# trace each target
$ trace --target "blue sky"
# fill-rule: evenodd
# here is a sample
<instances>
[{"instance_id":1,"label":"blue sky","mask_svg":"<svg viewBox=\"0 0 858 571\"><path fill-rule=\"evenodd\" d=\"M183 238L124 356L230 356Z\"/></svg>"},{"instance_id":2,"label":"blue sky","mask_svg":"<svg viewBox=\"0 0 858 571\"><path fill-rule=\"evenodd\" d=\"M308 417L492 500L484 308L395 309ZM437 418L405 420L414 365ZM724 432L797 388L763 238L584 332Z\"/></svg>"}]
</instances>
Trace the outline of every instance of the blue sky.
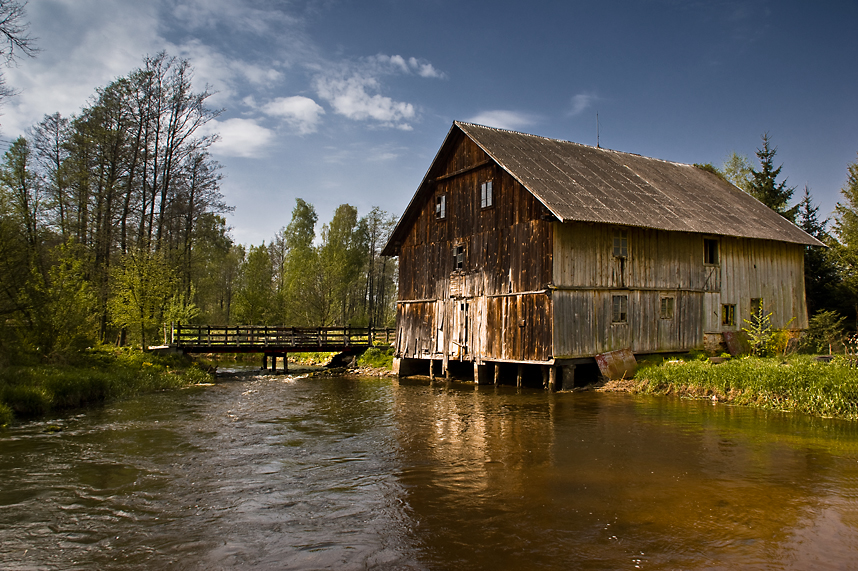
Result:
<instances>
[{"instance_id":1,"label":"blue sky","mask_svg":"<svg viewBox=\"0 0 858 571\"><path fill-rule=\"evenodd\" d=\"M637 0L588 2L424 0L189 0L29 0L28 19L42 53L5 72L8 84L21 92L0 109L0 134L10 141L48 113L76 114L98 88L138 67L144 55L163 51L192 61L198 90L209 84L216 93L209 104L225 111L211 127L222 136L212 152L224 168L223 192L235 211L229 218L236 240L245 244L269 241L288 221L297 196L314 203L323 223L346 201L365 213L375 205L400 216L455 119L595 145L598 112L601 146L672 161L720 164L734 150L754 160L762 132L769 132L788 183L797 187L796 200L806 183L825 216L833 210L846 177L846 166L858 159L858 2Z\"/></svg>"}]
</instances>

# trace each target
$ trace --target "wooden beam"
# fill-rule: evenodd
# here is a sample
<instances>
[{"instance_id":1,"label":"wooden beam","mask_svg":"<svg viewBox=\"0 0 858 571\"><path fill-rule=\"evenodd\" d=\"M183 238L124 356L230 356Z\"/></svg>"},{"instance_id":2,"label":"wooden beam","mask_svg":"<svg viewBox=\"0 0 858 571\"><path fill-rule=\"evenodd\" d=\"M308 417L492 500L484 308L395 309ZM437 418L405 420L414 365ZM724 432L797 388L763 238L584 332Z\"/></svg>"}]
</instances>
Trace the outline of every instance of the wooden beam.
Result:
<instances>
[{"instance_id":1,"label":"wooden beam","mask_svg":"<svg viewBox=\"0 0 858 571\"><path fill-rule=\"evenodd\" d=\"M431 180L432 183L455 177L477 169L492 163L493 162L490 158L486 160L471 166L437 177Z\"/></svg>"}]
</instances>

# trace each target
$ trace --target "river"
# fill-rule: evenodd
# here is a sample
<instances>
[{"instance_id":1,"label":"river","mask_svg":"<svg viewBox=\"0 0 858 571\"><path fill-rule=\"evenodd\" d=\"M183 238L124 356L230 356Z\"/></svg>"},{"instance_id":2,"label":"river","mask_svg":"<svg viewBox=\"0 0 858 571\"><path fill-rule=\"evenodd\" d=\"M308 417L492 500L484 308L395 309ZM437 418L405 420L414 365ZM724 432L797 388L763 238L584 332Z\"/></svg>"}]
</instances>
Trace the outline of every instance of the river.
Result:
<instances>
[{"instance_id":1,"label":"river","mask_svg":"<svg viewBox=\"0 0 858 571\"><path fill-rule=\"evenodd\" d=\"M539 390L411 380L246 376L213 385L150 395L60 417L15 425L0 435L0 568L5 570L326 569L502 570L507 569L855 569L858 561L858 424L685 400L596 393L546 393Z\"/></svg>"}]
</instances>

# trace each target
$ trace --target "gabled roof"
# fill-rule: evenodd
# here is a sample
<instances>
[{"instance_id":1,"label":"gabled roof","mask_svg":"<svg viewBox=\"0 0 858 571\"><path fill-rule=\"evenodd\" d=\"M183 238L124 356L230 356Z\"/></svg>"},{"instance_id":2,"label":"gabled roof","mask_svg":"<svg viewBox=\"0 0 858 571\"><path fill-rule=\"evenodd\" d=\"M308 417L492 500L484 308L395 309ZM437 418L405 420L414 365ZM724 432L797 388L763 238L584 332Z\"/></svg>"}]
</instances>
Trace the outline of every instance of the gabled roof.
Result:
<instances>
[{"instance_id":1,"label":"gabled roof","mask_svg":"<svg viewBox=\"0 0 858 571\"><path fill-rule=\"evenodd\" d=\"M457 121L453 125L441 149L445 147L456 130L460 130L524 187L562 222L588 222L665 230L761 239L820 246L820 242L754 198L718 176L691 165L671 162L616 151ZM400 241L423 193L432 192L427 177L431 167L391 236L384 254L395 255L395 244Z\"/></svg>"}]
</instances>

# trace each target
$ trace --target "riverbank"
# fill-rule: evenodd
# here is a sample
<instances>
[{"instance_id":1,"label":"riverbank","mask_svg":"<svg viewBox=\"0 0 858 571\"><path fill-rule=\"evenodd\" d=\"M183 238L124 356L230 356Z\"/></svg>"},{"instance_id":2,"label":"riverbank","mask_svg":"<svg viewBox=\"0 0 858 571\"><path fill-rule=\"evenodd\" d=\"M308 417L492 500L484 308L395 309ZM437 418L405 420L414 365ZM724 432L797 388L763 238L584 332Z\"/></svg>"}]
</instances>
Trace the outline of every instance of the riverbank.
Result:
<instances>
[{"instance_id":1,"label":"riverbank","mask_svg":"<svg viewBox=\"0 0 858 571\"><path fill-rule=\"evenodd\" d=\"M836 357L829 362L821 361L810 355L796 355L786 359L746 357L731 359L718 365L706 359L668 359L644 361L634 378L607 382L591 388L598 391L658 395L673 395L685 398L703 398L718 402L782 411L798 412L824 417L858 420L858 369L854 368L842 357Z\"/></svg>"},{"instance_id":2,"label":"riverbank","mask_svg":"<svg viewBox=\"0 0 858 571\"><path fill-rule=\"evenodd\" d=\"M160 357L153 354L130 349L101 348L88 350L73 364L62 365L15 366L0 369L0 426L7 426L13 419L41 416L49 413L156 391L179 388L212 380L211 372L182 357Z\"/></svg>"}]
</instances>

